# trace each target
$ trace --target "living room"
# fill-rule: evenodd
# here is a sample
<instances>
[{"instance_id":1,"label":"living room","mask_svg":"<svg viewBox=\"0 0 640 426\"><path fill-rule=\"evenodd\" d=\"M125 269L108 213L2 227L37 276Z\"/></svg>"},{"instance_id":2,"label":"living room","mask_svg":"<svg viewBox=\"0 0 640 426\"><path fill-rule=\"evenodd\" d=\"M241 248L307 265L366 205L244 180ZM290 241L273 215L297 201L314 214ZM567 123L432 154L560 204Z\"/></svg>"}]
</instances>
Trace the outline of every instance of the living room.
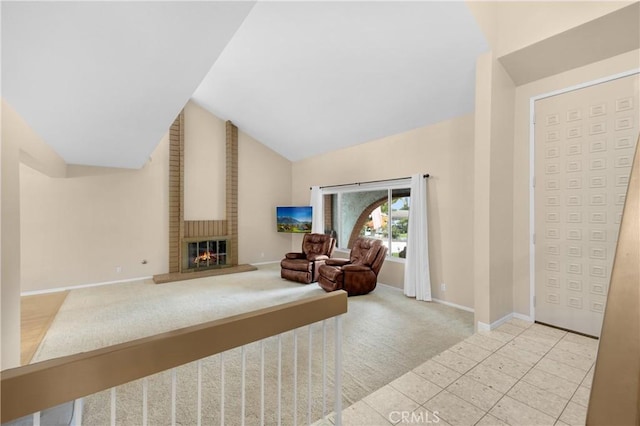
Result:
<instances>
[{"instance_id":1,"label":"living room","mask_svg":"<svg viewBox=\"0 0 640 426\"><path fill-rule=\"evenodd\" d=\"M429 173L429 225L430 271L433 299L474 312L476 326L489 328L514 317L532 321L533 298L530 281L529 183L530 147L530 98L638 68L640 51L617 37L624 16L634 15L624 7L637 8L637 3L594 2L553 4L467 4L491 49L478 56L475 73L475 107L467 113L417 128L411 128L351 146L293 161L260 142L239 126L238 145L238 261L242 264L277 262L286 252L300 248L301 237L276 233L275 206L309 204L310 187L406 177L414 173ZM169 194L169 135L163 136L143 166L136 170L67 164L3 97L2 113L2 369L16 365L15 343L19 335L19 295L144 278L168 272ZM224 217L225 121L192 100L175 108L185 112L185 219L220 219ZM378 281L396 287L402 287L404 263L390 259L385 264ZM605 47L593 54L589 39L575 40L574 33L591 29ZM531 76L531 64L540 61L540 48L550 68ZM553 43L565 47L568 39L574 40L572 55L553 49Z\"/></svg>"}]
</instances>

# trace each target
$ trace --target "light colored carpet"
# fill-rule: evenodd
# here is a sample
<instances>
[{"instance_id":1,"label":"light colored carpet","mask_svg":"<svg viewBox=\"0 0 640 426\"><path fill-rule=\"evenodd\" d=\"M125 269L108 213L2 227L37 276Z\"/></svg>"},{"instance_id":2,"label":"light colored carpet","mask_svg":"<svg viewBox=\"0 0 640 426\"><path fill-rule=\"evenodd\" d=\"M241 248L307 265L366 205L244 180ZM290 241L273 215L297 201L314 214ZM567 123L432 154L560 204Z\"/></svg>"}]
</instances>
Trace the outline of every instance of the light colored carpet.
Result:
<instances>
[{"instance_id":1,"label":"light colored carpet","mask_svg":"<svg viewBox=\"0 0 640 426\"><path fill-rule=\"evenodd\" d=\"M235 314L324 293L316 284L303 285L280 279L278 264L262 265L257 271L157 285L147 281L71 290L34 357L34 362L98 348ZM348 312L343 319L343 406L348 406L412 369L473 333L473 314L436 303L419 302L405 297L401 291L385 286L379 286L368 295L349 298ZM196 423L196 363L177 369L177 424L191 425ZM219 424L220 380L220 356L203 359L203 424ZM240 424L240 349L225 353L225 424ZM149 424L170 424L171 374L166 372L149 378ZM258 424L260 371L259 362L260 347L258 343L246 346L246 424ZM265 341L265 397L266 425L277 422L277 337ZM118 388L117 424L140 425L142 416L141 380ZM306 423L308 358L308 327L298 330L297 421ZM283 424L293 424L293 332L282 336L283 366ZM312 327L312 420L317 420L322 415L321 390L321 357L322 328L319 324ZM108 392L102 392L85 399L84 423L90 425L108 424L109 414ZM327 332L328 384L333 385L333 326ZM327 395L328 412L333 404L330 390Z\"/></svg>"}]
</instances>

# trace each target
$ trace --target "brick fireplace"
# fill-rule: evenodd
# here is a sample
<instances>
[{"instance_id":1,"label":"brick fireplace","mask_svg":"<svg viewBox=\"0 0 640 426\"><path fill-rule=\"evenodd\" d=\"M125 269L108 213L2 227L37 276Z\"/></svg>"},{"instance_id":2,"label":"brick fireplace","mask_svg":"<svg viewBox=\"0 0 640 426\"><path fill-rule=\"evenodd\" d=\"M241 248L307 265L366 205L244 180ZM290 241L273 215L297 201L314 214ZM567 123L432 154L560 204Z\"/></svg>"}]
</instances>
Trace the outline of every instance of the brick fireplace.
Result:
<instances>
[{"instance_id":1,"label":"brick fireplace","mask_svg":"<svg viewBox=\"0 0 640 426\"><path fill-rule=\"evenodd\" d=\"M222 220L184 220L184 111L182 111L171 126L169 134L170 141L169 174L169 273L154 276L154 282L158 283L199 277L204 273L211 275L218 273L226 273L239 272L257 269L249 265L238 265L238 128L228 120L225 125L226 137L226 192L226 218Z\"/></svg>"}]
</instances>

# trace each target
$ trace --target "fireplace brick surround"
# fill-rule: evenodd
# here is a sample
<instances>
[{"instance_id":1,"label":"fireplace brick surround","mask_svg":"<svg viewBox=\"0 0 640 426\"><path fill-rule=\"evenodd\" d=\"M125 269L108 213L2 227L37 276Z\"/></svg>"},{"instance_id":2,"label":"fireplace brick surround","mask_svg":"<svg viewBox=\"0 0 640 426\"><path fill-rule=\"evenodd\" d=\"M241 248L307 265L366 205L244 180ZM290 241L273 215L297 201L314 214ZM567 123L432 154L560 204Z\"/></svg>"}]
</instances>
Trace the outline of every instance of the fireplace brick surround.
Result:
<instances>
[{"instance_id":1,"label":"fireplace brick surround","mask_svg":"<svg viewBox=\"0 0 640 426\"><path fill-rule=\"evenodd\" d=\"M185 116L183 110L172 123L169 133L169 246L168 273L153 276L154 283L161 283L196 278L204 276L248 271L257 269L249 265L238 265L238 128L230 121L225 122L226 186L226 220L201 220L189 221L184 219L184 124ZM226 264L222 268L193 272L187 269L189 262L184 258L186 251L184 246L195 239L212 240L226 240Z\"/></svg>"}]
</instances>

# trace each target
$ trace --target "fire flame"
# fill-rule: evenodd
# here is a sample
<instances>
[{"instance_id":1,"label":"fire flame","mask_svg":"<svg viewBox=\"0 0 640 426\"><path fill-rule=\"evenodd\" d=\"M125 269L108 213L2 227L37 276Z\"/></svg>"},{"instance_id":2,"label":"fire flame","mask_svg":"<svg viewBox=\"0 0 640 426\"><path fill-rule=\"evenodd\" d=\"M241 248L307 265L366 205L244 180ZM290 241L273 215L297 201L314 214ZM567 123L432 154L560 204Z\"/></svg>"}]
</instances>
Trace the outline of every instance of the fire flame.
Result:
<instances>
[{"instance_id":1,"label":"fire flame","mask_svg":"<svg viewBox=\"0 0 640 426\"><path fill-rule=\"evenodd\" d=\"M214 254L208 251L207 251L198 256L196 258L195 256L194 263L198 264L199 262L213 260L215 261L216 257Z\"/></svg>"}]
</instances>

